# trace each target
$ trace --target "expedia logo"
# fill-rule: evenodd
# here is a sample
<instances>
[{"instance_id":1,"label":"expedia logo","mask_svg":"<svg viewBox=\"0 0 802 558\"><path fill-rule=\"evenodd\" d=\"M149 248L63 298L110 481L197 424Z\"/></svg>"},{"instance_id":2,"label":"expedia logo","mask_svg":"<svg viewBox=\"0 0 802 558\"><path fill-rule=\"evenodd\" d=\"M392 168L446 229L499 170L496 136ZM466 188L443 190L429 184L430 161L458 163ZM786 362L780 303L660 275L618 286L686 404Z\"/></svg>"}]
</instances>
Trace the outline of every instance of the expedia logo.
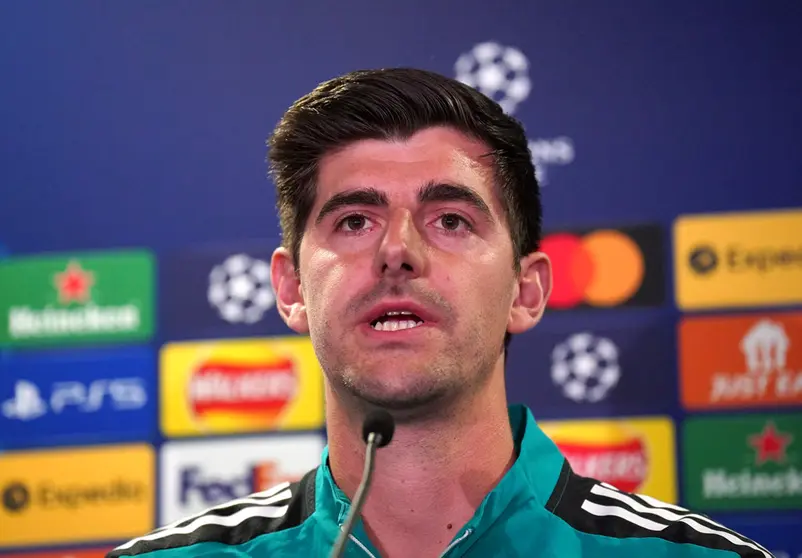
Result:
<instances>
[{"instance_id":1,"label":"expedia logo","mask_svg":"<svg viewBox=\"0 0 802 558\"><path fill-rule=\"evenodd\" d=\"M85 507L101 506L111 503L138 501L145 497L146 487L139 483L126 481L125 479L118 479L102 484L92 484L88 483L59 485L55 482L43 482L31 488L20 482L13 482L4 487L2 494L3 507L8 511L15 514L20 514L35 508L50 510L58 509L75 510Z\"/></svg>"},{"instance_id":2,"label":"expedia logo","mask_svg":"<svg viewBox=\"0 0 802 558\"><path fill-rule=\"evenodd\" d=\"M697 247L691 251L688 260L691 269L698 274L704 275L713 271L717 268L719 262L719 258L714 248L707 245L703 245Z\"/></svg>"},{"instance_id":3,"label":"expedia logo","mask_svg":"<svg viewBox=\"0 0 802 558\"><path fill-rule=\"evenodd\" d=\"M739 246L732 246L727 249L726 261L730 270L740 273L749 272L769 273L776 271L796 269L802 271L802 245L794 247L764 248L747 248Z\"/></svg>"},{"instance_id":4,"label":"expedia logo","mask_svg":"<svg viewBox=\"0 0 802 558\"><path fill-rule=\"evenodd\" d=\"M682 311L694 310L798 305L802 303L802 208L793 209L679 216L673 225L675 284L677 305Z\"/></svg>"},{"instance_id":5,"label":"expedia logo","mask_svg":"<svg viewBox=\"0 0 802 558\"><path fill-rule=\"evenodd\" d=\"M5 509L13 513L20 512L26 508L30 502L30 493L26 486L20 482L12 482L5 487L2 492L2 504Z\"/></svg>"},{"instance_id":6,"label":"expedia logo","mask_svg":"<svg viewBox=\"0 0 802 558\"><path fill-rule=\"evenodd\" d=\"M191 407L195 416L202 418L212 418L216 415L242 415L257 416L268 421L273 421L296 395L298 388L298 382L294 364L290 359L281 358L277 360L259 363L237 363L218 360L205 363L195 370L190 380L189 394Z\"/></svg>"},{"instance_id":7,"label":"expedia logo","mask_svg":"<svg viewBox=\"0 0 802 558\"><path fill-rule=\"evenodd\" d=\"M802 270L802 246L796 247L760 248L732 245L723 250L721 255L710 245L701 245L692 249L688 258L690 268L698 275L708 275L722 268L732 273L755 273L762 274L795 269Z\"/></svg>"},{"instance_id":8,"label":"expedia logo","mask_svg":"<svg viewBox=\"0 0 802 558\"><path fill-rule=\"evenodd\" d=\"M662 262L663 258L662 235L658 226L641 226L616 229L598 229L587 231L555 232L544 236L541 249L550 257L553 267L553 287L547 306L554 309L566 309L578 307L653 306L662 304L664 293Z\"/></svg>"}]
</instances>

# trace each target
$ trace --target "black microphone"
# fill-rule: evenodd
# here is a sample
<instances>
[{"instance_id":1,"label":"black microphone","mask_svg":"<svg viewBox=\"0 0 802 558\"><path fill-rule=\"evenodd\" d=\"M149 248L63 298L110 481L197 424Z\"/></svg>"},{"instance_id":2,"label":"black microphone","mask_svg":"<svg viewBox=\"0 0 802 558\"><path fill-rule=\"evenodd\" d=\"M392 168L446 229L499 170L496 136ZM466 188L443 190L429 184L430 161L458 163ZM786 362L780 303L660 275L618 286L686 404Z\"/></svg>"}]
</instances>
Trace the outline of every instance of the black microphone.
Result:
<instances>
[{"instance_id":1,"label":"black microphone","mask_svg":"<svg viewBox=\"0 0 802 558\"><path fill-rule=\"evenodd\" d=\"M355 521L359 515L367 494L372 478L374 457L377 448L385 447L391 442L394 432L394 420L388 412L381 410L370 412L364 421L362 434L363 440L367 444L364 470L361 482L355 495L352 506L329 558L340 558L343 554Z\"/></svg>"}]
</instances>

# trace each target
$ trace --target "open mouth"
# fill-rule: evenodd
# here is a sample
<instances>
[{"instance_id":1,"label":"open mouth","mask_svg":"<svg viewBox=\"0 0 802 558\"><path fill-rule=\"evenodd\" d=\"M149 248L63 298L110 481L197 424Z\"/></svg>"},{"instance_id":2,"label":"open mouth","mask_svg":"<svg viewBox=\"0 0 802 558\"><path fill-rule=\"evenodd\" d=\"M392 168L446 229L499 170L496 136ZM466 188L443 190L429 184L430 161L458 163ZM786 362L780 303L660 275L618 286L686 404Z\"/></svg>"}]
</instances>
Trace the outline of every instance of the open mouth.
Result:
<instances>
[{"instance_id":1,"label":"open mouth","mask_svg":"<svg viewBox=\"0 0 802 558\"><path fill-rule=\"evenodd\" d=\"M377 331L398 331L416 328L425 323L422 319L414 313L405 311L388 311L376 319L370 322L371 327Z\"/></svg>"}]
</instances>

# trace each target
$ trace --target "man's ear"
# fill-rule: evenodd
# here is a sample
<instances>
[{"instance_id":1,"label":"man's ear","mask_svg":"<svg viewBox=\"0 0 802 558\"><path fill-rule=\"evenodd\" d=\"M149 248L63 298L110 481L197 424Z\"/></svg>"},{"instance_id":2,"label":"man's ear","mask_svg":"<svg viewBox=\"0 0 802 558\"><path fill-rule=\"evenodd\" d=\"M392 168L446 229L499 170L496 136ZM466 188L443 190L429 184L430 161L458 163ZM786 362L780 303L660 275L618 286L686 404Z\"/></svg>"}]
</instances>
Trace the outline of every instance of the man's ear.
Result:
<instances>
[{"instance_id":1,"label":"man's ear","mask_svg":"<svg viewBox=\"0 0 802 558\"><path fill-rule=\"evenodd\" d=\"M290 329L300 334L307 334L309 330L305 303L303 297L299 276L296 272L295 264L289 251L283 247L279 247L274 251L271 261L271 280L276 299L276 304L280 315Z\"/></svg>"},{"instance_id":2,"label":"man's ear","mask_svg":"<svg viewBox=\"0 0 802 558\"><path fill-rule=\"evenodd\" d=\"M514 334L522 333L534 327L541 319L552 288L552 272L551 263L547 255L541 252L534 252L521 259L521 269L517 284L518 292L510 311L507 332Z\"/></svg>"}]
</instances>

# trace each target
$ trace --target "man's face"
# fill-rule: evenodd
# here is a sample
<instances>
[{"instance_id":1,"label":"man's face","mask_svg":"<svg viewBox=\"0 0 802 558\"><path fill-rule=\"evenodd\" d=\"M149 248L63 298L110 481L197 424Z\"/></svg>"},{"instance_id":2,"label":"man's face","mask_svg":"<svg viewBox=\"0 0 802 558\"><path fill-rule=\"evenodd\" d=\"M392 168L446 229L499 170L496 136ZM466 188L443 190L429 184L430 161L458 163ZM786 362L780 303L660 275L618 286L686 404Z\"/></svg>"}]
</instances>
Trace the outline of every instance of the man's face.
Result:
<instances>
[{"instance_id":1,"label":"man's face","mask_svg":"<svg viewBox=\"0 0 802 558\"><path fill-rule=\"evenodd\" d=\"M413 412L480 387L501 361L511 306L517 294L511 238L495 185L487 146L450 128L429 128L404 141L363 140L325 157L320 163L315 203L300 246L300 291L311 340L332 388L385 408Z\"/></svg>"}]
</instances>

